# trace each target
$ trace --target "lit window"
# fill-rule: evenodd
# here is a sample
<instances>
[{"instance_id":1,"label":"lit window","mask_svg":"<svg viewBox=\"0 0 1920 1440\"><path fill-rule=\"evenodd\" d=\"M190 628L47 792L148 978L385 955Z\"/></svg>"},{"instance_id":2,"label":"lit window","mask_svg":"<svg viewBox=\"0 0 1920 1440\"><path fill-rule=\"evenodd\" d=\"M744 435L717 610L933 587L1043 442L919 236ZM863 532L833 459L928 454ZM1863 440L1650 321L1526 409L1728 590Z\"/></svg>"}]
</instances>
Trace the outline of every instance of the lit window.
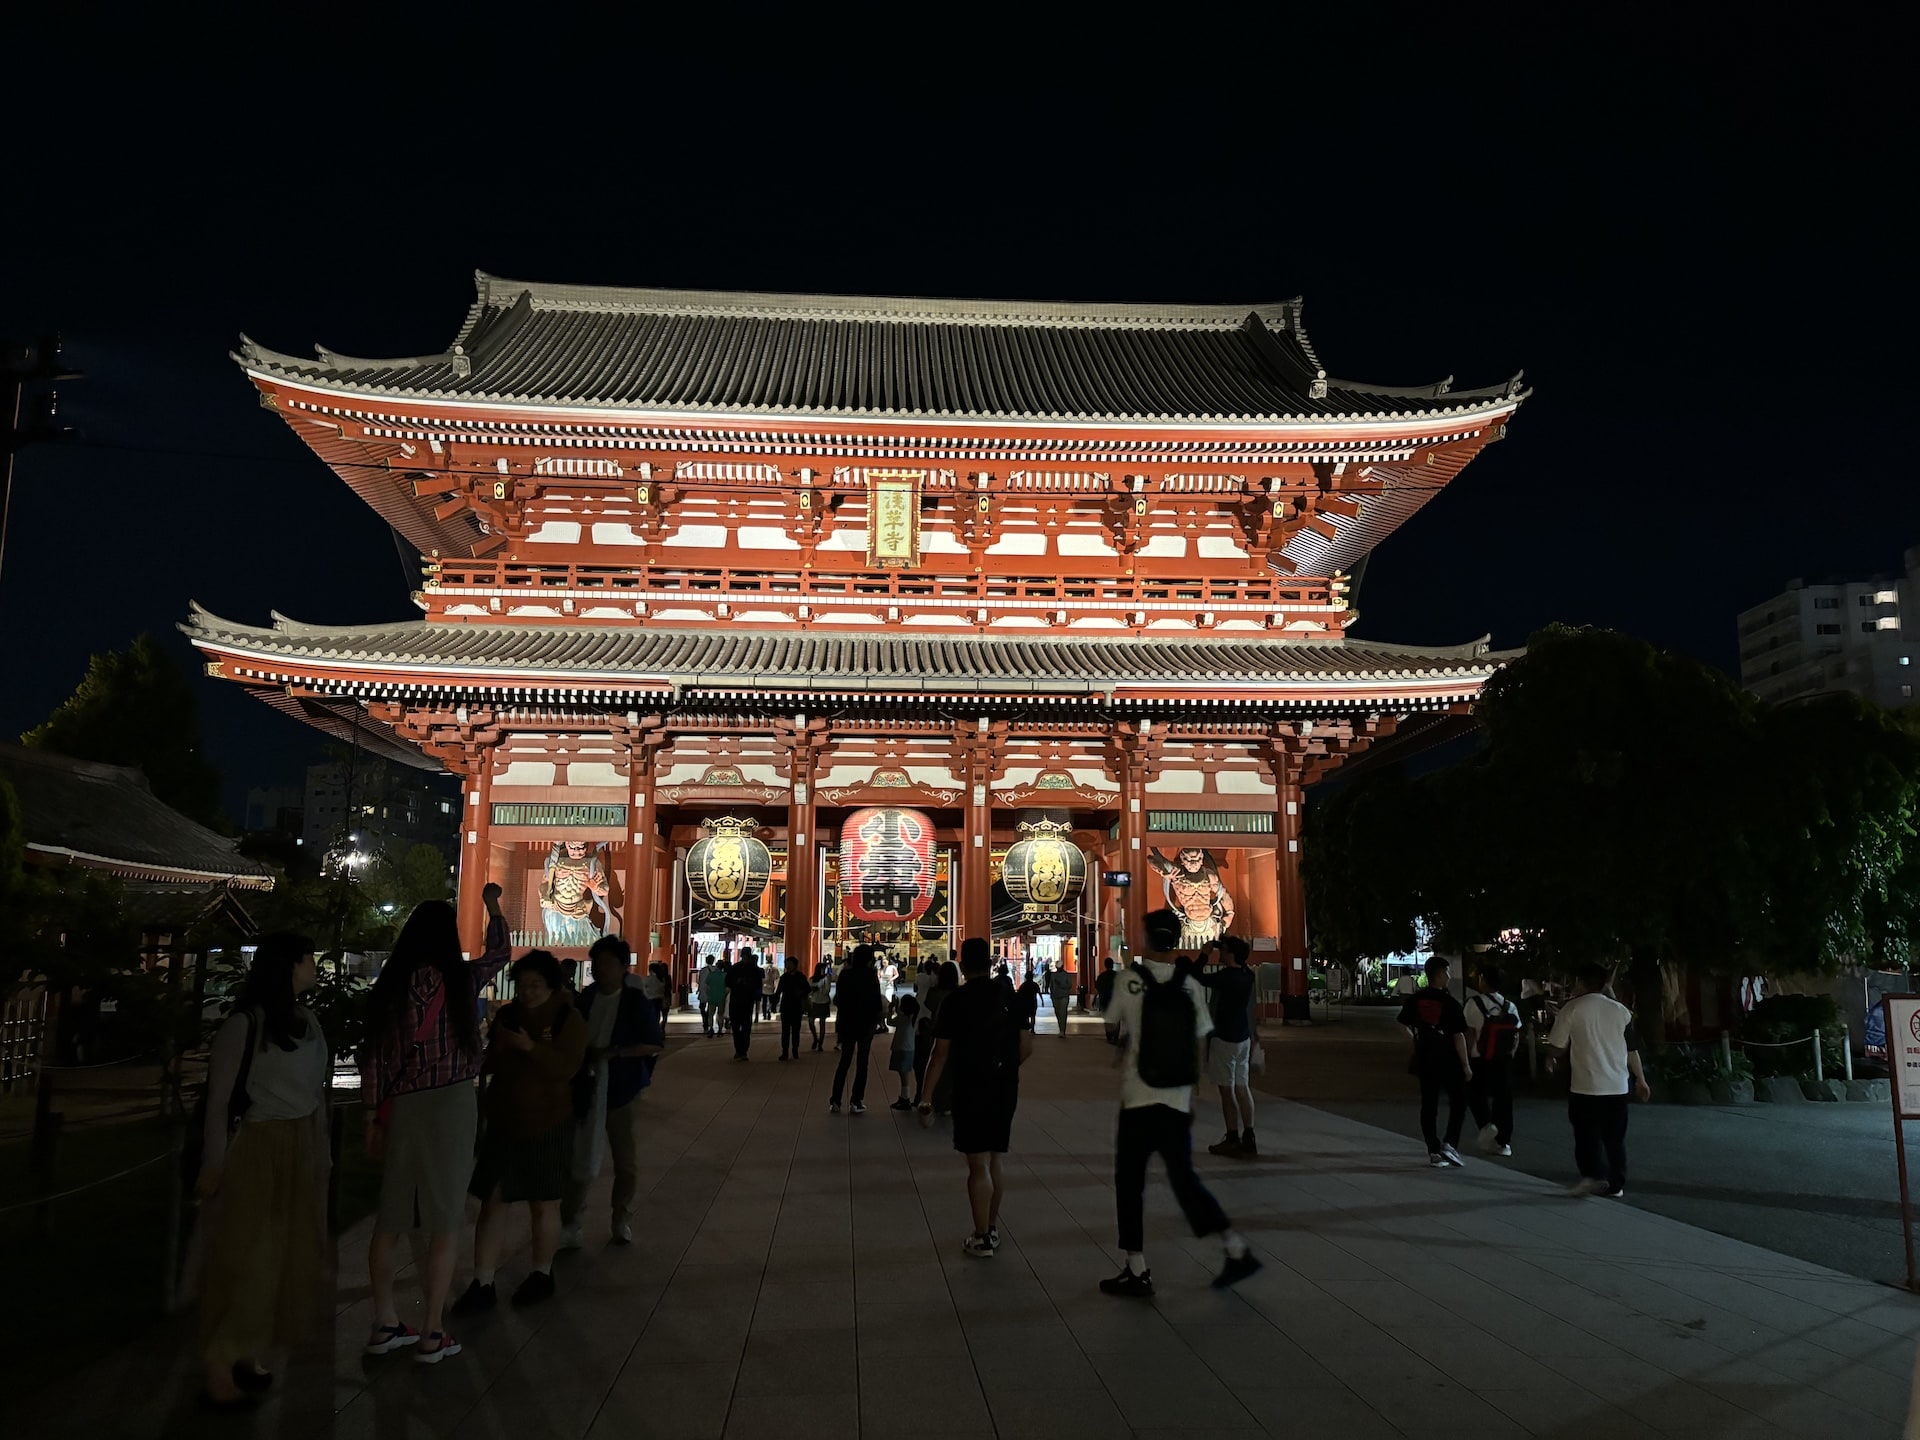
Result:
<instances>
[{"instance_id":1,"label":"lit window","mask_svg":"<svg viewBox=\"0 0 1920 1440\"><path fill-rule=\"evenodd\" d=\"M1910 658L1905 655L1899 656L1899 665L1906 666L1910 664Z\"/></svg>"}]
</instances>

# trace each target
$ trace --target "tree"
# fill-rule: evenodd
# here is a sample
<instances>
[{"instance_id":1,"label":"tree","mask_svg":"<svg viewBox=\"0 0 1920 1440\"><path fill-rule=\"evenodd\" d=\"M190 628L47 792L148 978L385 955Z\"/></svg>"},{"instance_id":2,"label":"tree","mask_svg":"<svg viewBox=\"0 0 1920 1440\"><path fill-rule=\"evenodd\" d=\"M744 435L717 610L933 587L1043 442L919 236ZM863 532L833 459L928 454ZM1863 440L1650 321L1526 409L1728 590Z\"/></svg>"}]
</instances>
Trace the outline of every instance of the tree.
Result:
<instances>
[{"instance_id":1,"label":"tree","mask_svg":"<svg viewBox=\"0 0 1920 1440\"><path fill-rule=\"evenodd\" d=\"M142 769L156 797L194 820L228 834L232 828L220 808L220 774L205 758L199 730L195 697L183 673L152 636L142 635L125 651L92 655L87 673L75 692L41 725L21 736L22 743L79 759Z\"/></svg>"},{"instance_id":2,"label":"tree","mask_svg":"<svg viewBox=\"0 0 1920 1440\"><path fill-rule=\"evenodd\" d=\"M1763 773L1755 788L1763 820L1756 828L1765 876L1766 932L1764 950L1774 969L1828 972L1844 961L1861 961L1895 969L1908 966L1920 916L1920 841L1916 832L1916 806L1920 804L1920 728L1911 716L1890 714L1852 695L1832 695L1770 708L1762 713Z\"/></svg>"}]
</instances>

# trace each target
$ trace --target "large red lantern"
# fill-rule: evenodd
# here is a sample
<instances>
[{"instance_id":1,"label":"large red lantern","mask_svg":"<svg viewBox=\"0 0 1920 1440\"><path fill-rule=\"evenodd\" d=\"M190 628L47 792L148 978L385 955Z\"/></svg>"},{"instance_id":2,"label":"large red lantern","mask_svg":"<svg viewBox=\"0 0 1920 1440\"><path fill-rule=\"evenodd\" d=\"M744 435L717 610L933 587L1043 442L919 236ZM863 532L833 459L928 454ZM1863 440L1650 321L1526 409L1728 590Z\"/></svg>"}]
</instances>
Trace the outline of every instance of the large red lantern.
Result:
<instances>
[{"instance_id":1,"label":"large red lantern","mask_svg":"<svg viewBox=\"0 0 1920 1440\"><path fill-rule=\"evenodd\" d=\"M937 880L934 852L934 826L925 814L915 810L888 807L859 809L842 824L839 864L839 887L848 919L869 922L910 922L925 913L935 896Z\"/></svg>"}]
</instances>

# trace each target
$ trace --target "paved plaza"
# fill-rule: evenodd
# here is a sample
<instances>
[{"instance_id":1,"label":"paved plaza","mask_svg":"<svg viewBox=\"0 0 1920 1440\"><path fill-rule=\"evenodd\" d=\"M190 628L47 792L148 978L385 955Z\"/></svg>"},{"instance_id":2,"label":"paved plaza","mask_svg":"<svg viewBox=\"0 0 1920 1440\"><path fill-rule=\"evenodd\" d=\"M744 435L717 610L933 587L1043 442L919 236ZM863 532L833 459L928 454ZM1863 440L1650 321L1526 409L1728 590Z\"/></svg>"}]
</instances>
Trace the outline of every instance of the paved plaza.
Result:
<instances>
[{"instance_id":1,"label":"paved plaza","mask_svg":"<svg viewBox=\"0 0 1920 1440\"><path fill-rule=\"evenodd\" d=\"M1230 1294L1208 1288L1218 1245L1187 1236L1156 1168L1149 1189L1148 1252L1160 1294L1150 1303L1107 1298L1094 1286L1115 1268L1110 1143L1117 1083L1098 1033L1039 1037L1015 1131L1004 1249L991 1261L966 1258L963 1168L943 1132L884 1109L892 1083L863 1117L827 1115L833 1052L777 1064L775 1027L760 1027L752 1064L732 1064L727 1041L680 1036L643 1101L641 1215L634 1246L606 1248L603 1208L592 1211L587 1251L560 1257L557 1300L523 1313L507 1307L460 1328L466 1354L437 1368L358 1354L369 1316L362 1228L345 1240L333 1346L290 1366L273 1401L252 1418L202 1420L185 1403L194 1385L189 1323L103 1361L75 1387L30 1405L16 1434L543 1437L808 1437L997 1435L1007 1440L1205 1434L1370 1437L1896 1436L1905 1415L1920 1299L1616 1203L1566 1200L1551 1183L1480 1161L1458 1171L1430 1171L1416 1143L1301 1105L1266 1102L1257 1163L1202 1160L1205 1173L1267 1268ZM1217 1112L1202 1106L1195 1139L1215 1138ZM503 1293L524 1271L523 1252L502 1267Z\"/></svg>"}]
</instances>

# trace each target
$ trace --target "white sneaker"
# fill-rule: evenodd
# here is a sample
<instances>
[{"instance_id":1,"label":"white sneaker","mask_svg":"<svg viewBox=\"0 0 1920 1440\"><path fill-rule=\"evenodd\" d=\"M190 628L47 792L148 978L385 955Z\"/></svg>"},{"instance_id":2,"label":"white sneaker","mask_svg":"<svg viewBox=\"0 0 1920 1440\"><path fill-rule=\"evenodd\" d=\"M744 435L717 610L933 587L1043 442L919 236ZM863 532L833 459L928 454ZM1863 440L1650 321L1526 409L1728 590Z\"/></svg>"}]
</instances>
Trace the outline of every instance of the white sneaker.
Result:
<instances>
[{"instance_id":1,"label":"white sneaker","mask_svg":"<svg viewBox=\"0 0 1920 1440\"><path fill-rule=\"evenodd\" d=\"M1501 1157L1511 1157L1513 1152L1511 1145L1495 1144L1487 1150L1489 1154Z\"/></svg>"},{"instance_id":2,"label":"white sneaker","mask_svg":"<svg viewBox=\"0 0 1920 1440\"><path fill-rule=\"evenodd\" d=\"M1445 1144L1442 1149L1441 1153L1445 1164L1456 1167L1464 1167L1464 1159L1452 1144Z\"/></svg>"},{"instance_id":3,"label":"white sneaker","mask_svg":"<svg viewBox=\"0 0 1920 1440\"><path fill-rule=\"evenodd\" d=\"M1609 1188L1606 1181L1588 1178L1584 1178L1567 1187L1565 1193L1572 1197L1581 1198L1603 1194Z\"/></svg>"},{"instance_id":4,"label":"white sneaker","mask_svg":"<svg viewBox=\"0 0 1920 1440\"><path fill-rule=\"evenodd\" d=\"M1491 1123L1480 1128L1477 1138L1478 1149L1483 1153L1493 1154L1497 1152L1497 1128Z\"/></svg>"},{"instance_id":5,"label":"white sneaker","mask_svg":"<svg viewBox=\"0 0 1920 1440\"><path fill-rule=\"evenodd\" d=\"M583 1248L583 1234L578 1223L561 1227L556 1245L559 1250L578 1250Z\"/></svg>"},{"instance_id":6,"label":"white sneaker","mask_svg":"<svg viewBox=\"0 0 1920 1440\"><path fill-rule=\"evenodd\" d=\"M632 1242L633 1234L631 1226L627 1221L621 1221L614 1224L611 1231L611 1239L615 1244L626 1245Z\"/></svg>"}]
</instances>

